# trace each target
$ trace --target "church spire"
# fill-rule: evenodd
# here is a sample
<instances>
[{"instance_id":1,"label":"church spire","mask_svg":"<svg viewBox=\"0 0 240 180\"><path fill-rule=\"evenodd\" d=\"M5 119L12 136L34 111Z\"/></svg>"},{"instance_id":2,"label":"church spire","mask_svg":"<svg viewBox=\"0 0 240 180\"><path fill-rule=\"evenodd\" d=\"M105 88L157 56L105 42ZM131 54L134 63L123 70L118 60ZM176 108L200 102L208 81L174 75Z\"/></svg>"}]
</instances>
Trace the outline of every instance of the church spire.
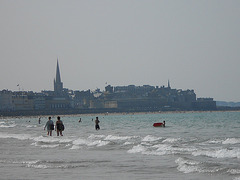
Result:
<instances>
[{"instance_id":1,"label":"church spire","mask_svg":"<svg viewBox=\"0 0 240 180\"><path fill-rule=\"evenodd\" d=\"M54 80L54 89L55 95L60 96L62 95L63 89L63 83L61 81L60 73L58 59L57 60L56 74L56 78Z\"/></svg>"},{"instance_id":2,"label":"church spire","mask_svg":"<svg viewBox=\"0 0 240 180\"><path fill-rule=\"evenodd\" d=\"M171 89L170 85L170 81L168 79L168 88Z\"/></svg>"},{"instance_id":3,"label":"church spire","mask_svg":"<svg viewBox=\"0 0 240 180\"><path fill-rule=\"evenodd\" d=\"M58 60L57 58L57 62L56 75L56 80L55 78L56 83L62 82L61 81L60 73Z\"/></svg>"}]
</instances>

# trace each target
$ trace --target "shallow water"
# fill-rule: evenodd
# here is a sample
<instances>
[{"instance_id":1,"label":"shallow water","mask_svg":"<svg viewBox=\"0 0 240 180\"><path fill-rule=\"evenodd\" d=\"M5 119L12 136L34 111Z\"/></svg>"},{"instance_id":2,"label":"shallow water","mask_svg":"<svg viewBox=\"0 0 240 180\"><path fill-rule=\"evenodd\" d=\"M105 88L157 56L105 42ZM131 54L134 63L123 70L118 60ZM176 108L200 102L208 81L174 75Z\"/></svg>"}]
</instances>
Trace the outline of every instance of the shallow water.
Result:
<instances>
[{"instance_id":1,"label":"shallow water","mask_svg":"<svg viewBox=\"0 0 240 180\"><path fill-rule=\"evenodd\" d=\"M100 131L94 129L93 115L67 116L61 117L65 126L64 137L57 137L54 131L52 137L46 136L46 132L43 129L48 117L42 118L42 122L39 126L37 117L31 117L4 119L0 119L0 171L1 175L0 179L41 179L45 178L56 179L150 179L214 179L212 180L223 179L240 180L240 112L212 112L194 113L187 113L145 114L98 115L100 120ZM156 122L161 122L166 121L166 128L156 128L151 125ZM77 122L81 116L82 122ZM56 122L56 116L52 119Z\"/></svg>"}]
</instances>

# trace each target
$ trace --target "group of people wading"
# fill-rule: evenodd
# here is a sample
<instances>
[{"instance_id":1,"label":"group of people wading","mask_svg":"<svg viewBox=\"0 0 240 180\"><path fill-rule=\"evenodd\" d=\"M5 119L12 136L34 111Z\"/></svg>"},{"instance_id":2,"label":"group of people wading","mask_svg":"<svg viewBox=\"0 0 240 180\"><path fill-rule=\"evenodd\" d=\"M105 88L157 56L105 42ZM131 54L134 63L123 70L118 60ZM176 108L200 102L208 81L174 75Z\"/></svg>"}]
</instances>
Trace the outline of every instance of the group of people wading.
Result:
<instances>
[{"instance_id":1,"label":"group of people wading","mask_svg":"<svg viewBox=\"0 0 240 180\"><path fill-rule=\"evenodd\" d=\"M58 115L57 120L55 126L55 131L57 131L57 135L58 137L60 133L61 136L63 136L62 131L64 131L64 125L62 121L61 121L59 116ZM47 135L50 136L48 135L52 136L52 132L54 129L54 123L51 119L51 117L49 117L47 122L44 128L44 131L47 127Z\"/></svg>"},{"instance_id":2,"label":"group of people wading","mask_svg":"<svg viewBox=\"0 0 240 180\"><path fill-rule=\"evenodd\" d=\"M54 123L51 119L51 117L49 117L47 122L44 128L44 131L47 127L47 135L50 136L48 135L52 136L52 131L55 129L56 132L57 130L57 135L58 137L60 133L60 136L63 136L62 131L64 131L64 125L62 121L61 121L59 116L58 115L57 120L55 126L55 128L54 127ZM99 121L98 117L96 117L95 124L95 128L96 130L100 130L100 126L99 125L100 121ZM40 123L40 117L39 119L39 125ZM81 122L80 120L82 119L80 118L79 122Z\"/></svg>"}]
</instances>

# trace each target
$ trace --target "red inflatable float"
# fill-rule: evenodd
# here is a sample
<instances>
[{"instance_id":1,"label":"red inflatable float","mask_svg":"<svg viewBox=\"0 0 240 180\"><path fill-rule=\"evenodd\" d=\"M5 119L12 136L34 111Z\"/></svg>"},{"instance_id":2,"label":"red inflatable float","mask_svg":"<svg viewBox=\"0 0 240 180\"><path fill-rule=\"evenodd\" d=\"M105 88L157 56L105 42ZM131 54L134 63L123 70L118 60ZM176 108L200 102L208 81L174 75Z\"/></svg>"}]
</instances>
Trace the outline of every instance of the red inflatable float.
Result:
<instances>
[{"instance_id":1,"label":"red inflatable float","mask_svg":"<svg viewBox=\"0 0 240 180\"><path fill-rule=\"evenodd\" d=\"M154 123L153 126L156 127L165 127L165 121L162 122L164 123L158 122L160 123Z\"/></svg>"}]
</instances>

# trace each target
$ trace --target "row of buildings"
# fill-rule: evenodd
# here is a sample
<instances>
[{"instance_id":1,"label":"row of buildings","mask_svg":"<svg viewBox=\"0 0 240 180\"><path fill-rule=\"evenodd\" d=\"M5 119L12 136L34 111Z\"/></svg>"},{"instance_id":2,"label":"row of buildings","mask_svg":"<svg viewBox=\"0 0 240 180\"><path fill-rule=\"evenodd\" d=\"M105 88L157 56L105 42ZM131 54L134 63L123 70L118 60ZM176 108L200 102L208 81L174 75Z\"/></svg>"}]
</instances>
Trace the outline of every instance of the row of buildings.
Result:
<instances>
[{"instance_id":1,"label":"row of buildings","mask_svg":"<svg viewBox=\"0 0 240 180\"><path fill-rule=\"evenodd\" d=\"M59 65L57 60L56 77L54 80L54 91L43 91L38 93L30 91L14 91L4 90L0 91L0 110L1 114L8 112L8 113L17 112L53 112L57 111L77 113L86 112L125 112L148 111L178 110L216 110L216 102L211 98L196 98L195 90L172 89L168 80L168 87L160 86L162 87L148 85L138 86L133 85L125 86L118 86L114 87L110 85L106 86L104 92L98 89L93 92L89 90L85 91L75 91L63 88L63 84L61 81Z\"/></svg>"}]
</instances>

